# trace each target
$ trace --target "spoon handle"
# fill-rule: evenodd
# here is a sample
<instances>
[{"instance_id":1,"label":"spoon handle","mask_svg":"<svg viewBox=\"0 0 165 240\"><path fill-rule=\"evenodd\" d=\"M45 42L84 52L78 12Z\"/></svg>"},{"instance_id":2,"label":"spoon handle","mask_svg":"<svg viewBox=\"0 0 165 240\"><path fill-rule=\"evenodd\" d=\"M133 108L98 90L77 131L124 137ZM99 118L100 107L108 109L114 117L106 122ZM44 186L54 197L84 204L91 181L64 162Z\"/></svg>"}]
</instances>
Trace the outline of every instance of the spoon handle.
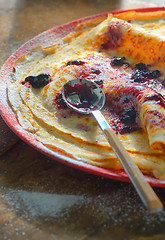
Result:
<instances>
[{"instance_id":1,"label":"spoon handle","mask_svg":"<svg viewBox=\"0 0 165 240\"><path fill-rule=\"evenodd\" d=\"M144 176L137 166L135 164L123 146L119 140L117 136L107 122L102 114L99 110L95 110L97 111L92 111L93 116L94 116L103 132L104 132L111 146L129 177L135 188L140 197L144 204L150 211L155 212L162 211L163 209L163 205L162 203L146 180Z\"/></svg>"}]
</instances>

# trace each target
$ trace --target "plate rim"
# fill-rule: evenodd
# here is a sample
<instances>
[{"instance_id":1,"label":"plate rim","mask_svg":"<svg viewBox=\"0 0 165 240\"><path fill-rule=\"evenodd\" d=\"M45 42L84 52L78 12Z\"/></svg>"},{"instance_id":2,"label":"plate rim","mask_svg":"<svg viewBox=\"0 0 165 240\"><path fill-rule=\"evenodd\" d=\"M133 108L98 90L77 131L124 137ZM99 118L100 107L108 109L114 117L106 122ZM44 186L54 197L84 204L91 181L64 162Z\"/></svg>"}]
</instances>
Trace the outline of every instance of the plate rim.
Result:
<instances>
[{"instance_id":1,"label":"plate rim","mask_svg":"<svg viewBox=\"0 0 165 240\"><path fill-rule=\"evenodd\" d=\"M37 35L20 46L5 62L1 68L0 73L0 83L2 82L4 86L0 90L0 113L2 117L11 130L21 139L29 145L38 151L51 158L52 159L74 168L88 173L118 181L131 183L128 177L124 170L119 170L107 169L95 166L85 162L73 159L67 156L63 155L59 152L52 151L45 146L40 142L36 140L33 134L23 129L19 124L15 114L9 104L7 98L7 87L9 75L11 74L15 60L21 56L31 51L37 44L39 40L40 44L37 46L42 46L46 43L44 42L48 36L55 37L56 35L56 40L59 41L61 35L60 31L62 30L64 31L69 26L74 30L77 24L92 19L100 17L105 17L110 13L114 14L131 11L143 12L165 10L165 7L147 7L143 8L138 8L118 10L105 12L92 15L80 18L49 29ZM165 188L165 180L161 180L148 175L145 175L146 180L154 187L158 187ZM69 32L65 34L62 32L63 37L67 35L70 31L69 27ZM53 44L51 41L55 39L51 39L51 40L49 46ZM2 98L5 96L5 99Z\"/></svg>"}]
</instances>

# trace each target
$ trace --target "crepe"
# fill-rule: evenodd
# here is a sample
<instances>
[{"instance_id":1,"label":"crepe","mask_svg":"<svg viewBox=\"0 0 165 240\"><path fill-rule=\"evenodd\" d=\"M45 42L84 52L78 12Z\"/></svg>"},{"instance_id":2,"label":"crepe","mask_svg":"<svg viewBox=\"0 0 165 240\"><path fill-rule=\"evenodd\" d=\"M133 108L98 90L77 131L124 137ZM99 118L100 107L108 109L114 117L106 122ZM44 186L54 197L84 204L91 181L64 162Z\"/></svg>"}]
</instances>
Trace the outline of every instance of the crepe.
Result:
<instances>
[{"instance_id":1,"label":"crepe","mask_svg":"<svg viewBox=\"0 0 165 240\"><path fill-rule=\"evenodd\" d=\"M41 142L53 151L59 151L63 154L77 160L87 162L91 164L105 168L116 169L122 169L121 165L104 135L98 126L95 120L92 116L80 115L67 108L61 97L61 91L64 84L68 81L76 78L80 79L85 78L100 84L106 95L106 101L105 106L102 111L109 124L114 130L133 160L143 172L164 179L165 177L165 163L164 159L165 145L165 107L164 103L165 89L164 76L165 72L165 11L149 13L137 13L133 11L113 16L112 13L104 20L98 24L99 20L91 20L78 26L77 32L71 34L63 39L63 43L46 49L39 47L35 49L30 53L18 59L15 63L14 68L13 79L8 86L8 96L10 104L17 117L20 124L24 129L34 134L37 140ZM46 73L50 78L46 85L37 88L32 85L29 79L40 78Z\"/></svg>"}]
</instances>

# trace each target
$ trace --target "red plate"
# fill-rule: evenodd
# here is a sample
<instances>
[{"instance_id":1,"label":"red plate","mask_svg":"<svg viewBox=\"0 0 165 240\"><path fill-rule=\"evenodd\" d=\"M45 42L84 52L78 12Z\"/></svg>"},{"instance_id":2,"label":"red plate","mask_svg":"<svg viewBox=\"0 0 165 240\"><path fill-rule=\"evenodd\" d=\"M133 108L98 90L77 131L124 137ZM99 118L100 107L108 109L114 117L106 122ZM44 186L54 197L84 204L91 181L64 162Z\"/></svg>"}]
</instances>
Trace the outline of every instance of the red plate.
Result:
<instances>
[{"instance_id":1,"label":"red plate","mask_svg":"<svg viewBox=\"0 0 165 240\"><path fill-rule=\"evenodd\" d=\"M60 41L60 39L67 35L69 33L75 30L76 25L89 19L93 19L99 17L106 17L110 13L119 13L129 11L127 10L120 10L118 11L103 13L99 14L79 19L65 24L51 29L38 35L23 45L16 51L12 54L2 67L0 74L0 87L1 85L0 94L0 110L1 114L5 121L8 125L15 133L17 135L24 141L39 151L55 160L57 160L63 163L78 169L97 175L112 179L126 182L130 182L130 181L127 175L124 171L109 170L87 164L87 163L77 161L63 155L60 151L54 152L47 148L35 139L33 135L22 128L19 124L14 113L8 104L6 91L7 87L7 83L11 80L11 73L13 69L13 64L17 58L28 53L34 48L38 46L47 47L55 44ZM158 187L165 187L165 180L160 180L149 176L145 176L147 181L153 186ZM165 7L161 7L157 8L153 8L131 9L128 10L135 10L138 12L144 12L161 10L165 10Z\"/></svg>"}]
</instances>

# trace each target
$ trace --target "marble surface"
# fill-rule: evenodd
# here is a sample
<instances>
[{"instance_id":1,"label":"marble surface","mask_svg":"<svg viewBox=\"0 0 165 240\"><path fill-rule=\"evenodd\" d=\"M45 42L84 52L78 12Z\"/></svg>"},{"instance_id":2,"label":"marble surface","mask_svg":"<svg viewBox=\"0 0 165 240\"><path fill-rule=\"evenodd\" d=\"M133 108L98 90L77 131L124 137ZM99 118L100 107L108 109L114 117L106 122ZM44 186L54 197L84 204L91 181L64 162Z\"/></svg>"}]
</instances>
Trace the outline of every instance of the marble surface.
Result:
<instances>
[{"instance_id":1,"label":"marble surface","mask_svg":"<svg viewBox=\"0 0 165 240\"><path fill-rule=\"evenodd\" d=\"M0 230L0 239L32 239L89 240L107 239L122 240L165 240L165 213L151 214L146 210L131 184L119 182L88 174L61 164L41 154L20 140L6 125L0 118ZM106 0L32 0L0 0L0 67L4 63L7 58L22 44L36 35L48 29L78 18L98 13L121 9L160 6L165 6L165 0L136 1ZM155 191L165 206L165 190L156 188Z\"/></svg>"}]
</instances>

